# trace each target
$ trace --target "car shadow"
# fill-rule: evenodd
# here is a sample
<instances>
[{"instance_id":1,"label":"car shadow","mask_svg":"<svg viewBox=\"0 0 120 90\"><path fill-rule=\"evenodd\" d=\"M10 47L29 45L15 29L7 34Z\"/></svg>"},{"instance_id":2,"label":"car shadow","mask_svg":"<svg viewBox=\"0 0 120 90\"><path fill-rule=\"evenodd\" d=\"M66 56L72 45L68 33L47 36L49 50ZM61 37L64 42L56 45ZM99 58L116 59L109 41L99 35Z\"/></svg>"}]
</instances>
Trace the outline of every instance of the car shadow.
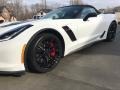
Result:
<instances>
[{"instance_id":1,"label":"car shadow","mask_svg":"<svg viewBox=\"0 0 120 90\"><path fill-rule=\"evenodd\" d=\"M117 38L115 41L111 42L107 42L103 41L97 42L83 49L76 52L77 54L81 54L84 55L82 54L89 55L102 55L100 54L105 55L113 55L120 56L120 39L118 40Z\"/></svg>"}]
</instances>

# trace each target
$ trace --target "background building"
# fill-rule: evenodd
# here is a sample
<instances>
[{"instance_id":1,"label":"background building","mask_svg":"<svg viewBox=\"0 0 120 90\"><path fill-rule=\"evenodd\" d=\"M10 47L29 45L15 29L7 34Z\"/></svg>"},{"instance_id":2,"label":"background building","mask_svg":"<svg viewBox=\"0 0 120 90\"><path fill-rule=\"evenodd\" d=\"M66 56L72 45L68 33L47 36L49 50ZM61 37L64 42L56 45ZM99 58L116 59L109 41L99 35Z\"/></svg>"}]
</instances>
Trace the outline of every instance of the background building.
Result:
<instances>
[{"instance_id":1,"label":"background building","mask_svg":"<svg viewBox=\"0 0 120 90\"><path fill-rule=\"evenodd\" d=\"M44 9L40 10L37 14L33 16L33 19L39 19L45 15L52 10L50 9Z\"/></svg>"}]
</instances>

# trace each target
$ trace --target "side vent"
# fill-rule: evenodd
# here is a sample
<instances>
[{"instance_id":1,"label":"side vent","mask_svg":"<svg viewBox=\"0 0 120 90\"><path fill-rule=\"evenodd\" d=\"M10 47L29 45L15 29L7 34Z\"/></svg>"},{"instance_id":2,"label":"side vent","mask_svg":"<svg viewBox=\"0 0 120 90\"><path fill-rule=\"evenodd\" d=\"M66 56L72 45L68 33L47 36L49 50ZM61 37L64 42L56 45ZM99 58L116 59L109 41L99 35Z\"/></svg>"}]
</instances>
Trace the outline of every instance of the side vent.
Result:
<instances>
[{"instance_id":1,"label":"side vent","mask_svg":"<svg viewBox=\"0 0 120 90\"><path fill-rule=\"evenodd\" d=\"M77 40L74 34L71 29L67 26L63 26L62 28L64 29L72 41L76 41Z\"/></svg>"},{"instance_id":2,"label":"side vent","mask_svg":"<svg viewBox=\"0 0 120 90\"><path fill-rule=\"evenodd\" d=\"M100 38L103 38L104 34L105 36L106 31L104 31L102 35L101 34Z\"/></svg>"}]
</instances>

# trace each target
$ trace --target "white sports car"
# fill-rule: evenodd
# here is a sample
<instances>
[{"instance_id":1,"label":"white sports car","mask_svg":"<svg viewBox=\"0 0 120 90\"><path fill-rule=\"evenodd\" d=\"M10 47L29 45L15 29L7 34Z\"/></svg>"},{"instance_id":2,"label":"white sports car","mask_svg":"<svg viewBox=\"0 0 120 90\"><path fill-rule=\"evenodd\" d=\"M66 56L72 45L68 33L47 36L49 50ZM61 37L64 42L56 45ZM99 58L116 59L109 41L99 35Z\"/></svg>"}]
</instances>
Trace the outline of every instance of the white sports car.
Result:
<instances>
[{"instance_id":1,"label":"white sports car","mask_svg":"<svg viewBox=\"0 0 120 90\"><path fill-rule=\"evenodd\" d=\"M116 34L117 22L114 14L102 14L99 12L93 7L89 5L74 5L70 6L62 7L52 11L45 16L40 20L33 21L21 22L12 23L0 26L0 72L6 74L12 74L25 72L26 69L32 71L39 73L44 73L49 71L56 67L57 65L63 57L77 50L81 49L85 46L94 42L102 40L109 41L113 41L115 37Z\"/></svg>"}]
</instances>

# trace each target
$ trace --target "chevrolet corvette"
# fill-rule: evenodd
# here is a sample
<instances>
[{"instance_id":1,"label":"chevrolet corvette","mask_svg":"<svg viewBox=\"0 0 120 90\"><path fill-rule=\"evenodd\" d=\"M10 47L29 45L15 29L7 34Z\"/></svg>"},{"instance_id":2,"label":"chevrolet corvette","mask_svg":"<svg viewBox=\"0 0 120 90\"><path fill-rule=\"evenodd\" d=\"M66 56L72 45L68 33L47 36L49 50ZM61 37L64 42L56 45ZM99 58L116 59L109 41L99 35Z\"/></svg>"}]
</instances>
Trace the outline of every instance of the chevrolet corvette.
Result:
<instances>
[{"instance_id":1,"label":"chevrolet corvette","mask_svg":"<svg viewBox=\"0 0 120 90\"><path fill-rule=\"evenodd\" d=\"M70 5L72 6L67 6L58 8L50 12L39 20L20 21L18 22L5 24L1 24L0 27L0 73L11 74L19 73L20 74L26 71L27 70L38 73L43 73L48 72L54 69L58 64L63 57L71 53L81 49L85 46L94 43L94 42L103 40L109 42L113 41L115 38L116 34L117 22L116 18L114 14L106 14L100 13L97 9L92 6L88 5Z\"/></svg>"}]
</instances>

